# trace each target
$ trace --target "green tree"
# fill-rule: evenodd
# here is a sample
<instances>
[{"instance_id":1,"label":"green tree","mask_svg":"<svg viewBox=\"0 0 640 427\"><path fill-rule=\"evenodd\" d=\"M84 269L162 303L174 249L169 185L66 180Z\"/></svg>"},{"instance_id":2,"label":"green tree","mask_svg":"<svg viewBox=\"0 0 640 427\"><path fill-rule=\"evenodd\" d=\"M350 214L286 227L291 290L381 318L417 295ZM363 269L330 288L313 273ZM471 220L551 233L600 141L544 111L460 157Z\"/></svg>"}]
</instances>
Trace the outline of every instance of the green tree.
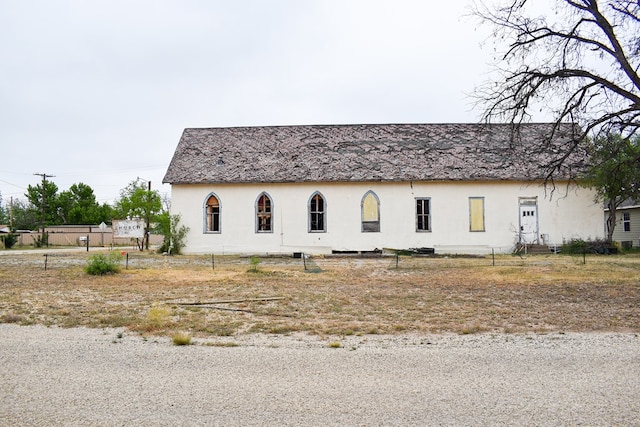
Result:
<instances>
[{"instance_id":1,"label":"green tree","mask_svg":"<svg viewBox=\"0 0 640 427\"><path fill-rule=\"evenodd\" d=\"M98 224L104 222L110 221L110 215L105 216L105 207L98 204L92 188L85 184L84 183L73 184L67 191L61 192L58 198L59 209L58 212L64 224Z\"/></svg>"},{"instance_id":2,"label":"green tree","mask_svg":"<svg viewBox=\"0 0 640 427\"><path fill-rule=\"evenodd\" d=\"M637 160L640 156L640 136L630 139L624 138L618 134L600 137L592 141L592 158L593 164L590 169L585 184L597 188L597 200L603 202L609 210L606 218L607 240L611 243L616 223L616 210L623 202L629 199L640 199L640 169L637 164Z\"/></svg>"},{"instance_id":3,"label":"green tree","mask_svg":"<svg viewBox=\"0 0 640 427\"><path fill-rule=\"evenodd\" d=\"M517 124L530 120L534 111L539 111L550 117L555 124L548 137L552 138L559 125L568 122L577 124L575 135L562 151L550 153L554 158L547 166L547 179L551 177L569 155L586 141L585 137L618 133L624 138L631 138L639 133L640 125L640 3L636 0L551 0L551 6L541 10L540 2L529 0L500 0L488 6L481 0L476 0L473 14L493 29L495 73L491 79L477 89L477 98L484 108L485 121L497 120ZM635 159L636 167L640 167L640 157Z\"/></svg>"},{"instance_id":4,"label":"green tree","mask_svg":"<svg viewBox=\"0 0 640 427\"><path fill-rule=\"evenodd\" d=\"M4 206L3 205L3 201L1 191L0 194L0 224L4 225L8 225L9 223L9 216L8 209Z\"/></svg>"},{"instance_id":5,"label":"green tree","mask_svg":"<svg viewBox=\"0 0 640 427\"><path fill-rule=\"evenodd\" d=\"M98 210L98 218L95 222L99 224L100 222L111 223L112 219L114 218L115 212L114 208L110 205L108 203L104 203L101 205L99 205Z\"/></svg>"},{"instance_id":6,"label":"green tree","mask_svg":"<svg viewBox=\"0 0 640 427\"><path fill-rule=\"evenodd\" d=\"M143 219L145 222L145 237L143 245L140 249L149 249L149 232L151 228L151 224L157 221L159 216L162 212L162 204L159 192L151 189L151 184L140 180L132 181L125 189L120 191L120 199L115 203L114 210L117 217L121 219Z\"/></svg>"},{"instance_id":7,"label":"green tree","mask_svg":"<svg viewBox=\"0 0 640 427\"><path fill-rule=\"evenodd\" d=\"M13 228L16 230L34 230L38 228L39 224L39 218L36 214L37 210L22 199L13 199Z\"/></svg>"},{"instance_id":8,"label":"green tree","mask_svg":"<svg viewBox=\"0 0 640 427\"><path fill-rule=\"evenodd\" d=\"M38 184L34 186L28 185L26 196L30 204L30 208L33 214L37 219L38 225L42 228L48 225L60 224L61 222L58 212L59 205L58 196L58 188L56 184L51 181L45 181L41 184Z\"/></svg>"}]
</instances>

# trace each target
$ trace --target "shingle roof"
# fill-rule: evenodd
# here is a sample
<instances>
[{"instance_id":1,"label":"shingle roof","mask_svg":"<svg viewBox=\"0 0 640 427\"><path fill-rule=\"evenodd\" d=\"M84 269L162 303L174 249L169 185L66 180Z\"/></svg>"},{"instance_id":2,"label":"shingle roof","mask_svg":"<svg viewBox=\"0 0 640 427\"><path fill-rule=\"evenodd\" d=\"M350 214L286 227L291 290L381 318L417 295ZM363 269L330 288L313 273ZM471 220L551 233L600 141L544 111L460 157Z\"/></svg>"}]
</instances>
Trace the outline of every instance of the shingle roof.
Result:
<instances>
[{"instance_id":1,"label":"shingle roof","mask_svg":"<svg viewBox=\"0 0 640 427\"><path fill-rule=\"evenodd\" d=\"M332 182L468 180L532 180L544 178L549 170L549 166L562 157L570 144L573 126L568 124L556 129L553 140L548 142L553 124L520 124L515 133L513 126L505 124L383 124L379 125L315 125L217 128L186 128L183 133L163 181L171 184L202 183L302 182ZM586 166L586 155L581 151L575 151L554 174L555 179L575 178Z\"/></svg>"}]
</instances>

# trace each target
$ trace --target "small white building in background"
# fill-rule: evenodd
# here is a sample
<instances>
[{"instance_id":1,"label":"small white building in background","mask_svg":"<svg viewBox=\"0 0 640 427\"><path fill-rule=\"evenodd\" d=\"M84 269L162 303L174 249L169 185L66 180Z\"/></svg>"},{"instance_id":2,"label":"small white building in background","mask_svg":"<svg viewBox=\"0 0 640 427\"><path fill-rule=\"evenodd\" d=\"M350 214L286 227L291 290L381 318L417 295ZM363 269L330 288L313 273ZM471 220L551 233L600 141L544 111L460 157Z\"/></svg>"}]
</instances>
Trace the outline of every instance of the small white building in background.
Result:
<instances>
[{"instance_id":1,"label":"small white building in background","mask_svg":"<svg viewBox=\"0 0 640 427\"><path fill-rule=\"evenodd\" d=\"M517 127L504 124L389 124L385 125L321 125L185 129L163 181L171 184L171 214L180 214L181 224L189 227L184 254L268 254L364 252L386 249L433 248L436 253L470 253L511 252L518 243L554 245L573 238L592 239L604 237L602 207L594 202L594 191L576 185L575 180L585 168L587 156L577 149L553 172L553 186L544 184L546 172L564 156L572 138L573 125L555 128L550 124L523 124Z\"/></svg>"},{"instance_id":2,"label":"small white building in background","mask_svg":"<svg viewBox=\"0 0 640 427\"><path fill-rule=\"evenodd\" d=\"M616 224L612 238L613 241L619 243L623 249L637 248L640 247L640 202L633 200L626 200L616 210ZM608 214L609 210L605 207L605 219Z\"/></svg>"}]
</instances>

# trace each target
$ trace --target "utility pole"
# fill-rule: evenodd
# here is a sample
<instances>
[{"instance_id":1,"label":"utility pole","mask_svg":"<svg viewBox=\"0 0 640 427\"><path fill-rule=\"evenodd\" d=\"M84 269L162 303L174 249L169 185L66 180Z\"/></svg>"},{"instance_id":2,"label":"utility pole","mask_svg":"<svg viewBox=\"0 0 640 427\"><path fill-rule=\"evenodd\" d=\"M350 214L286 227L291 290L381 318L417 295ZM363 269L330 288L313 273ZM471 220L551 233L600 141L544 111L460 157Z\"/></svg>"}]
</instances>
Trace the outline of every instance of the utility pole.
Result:
<instances>
[{"instance_id":1,"label":"utility pole","mask_svg":"<svg viewBox=\"0 0 640 427\"><path fill-rule=\"evenodd\" d=\"M43 177L42 178L42 202L41 223L42 235L42 239L44 239L44 231L45 233L44 225L45 215L46 209L45 211L46 201L45 193L46 183L46 179L49 178L55 177L56 176L45 174L47 173L34 173L34 175Z\"/></svg>"},{"instance_id":2,"label":"utility pole","mask_svg":"<svg viewBox=\"0 0 640 427\"><path fill-rule=\"evenodd\" d=\"M151 198L151 181L148 181L147 205L146 224L146 231L145 235L146 245L146 249L149 250L149 246L150 220Z\"/></svg>"},{"instance_id":3,"label":"utility pole","mask_svg":"<svg viewBox=\"0 0 640 427\"><path fill-rule=\"evenodd\" d=\"M9 219L10 225L10 230L13 231L13 222L14 224L13 217L13 196L11 196L10 201L10 221Z\"/></svg>"}]
</instances>

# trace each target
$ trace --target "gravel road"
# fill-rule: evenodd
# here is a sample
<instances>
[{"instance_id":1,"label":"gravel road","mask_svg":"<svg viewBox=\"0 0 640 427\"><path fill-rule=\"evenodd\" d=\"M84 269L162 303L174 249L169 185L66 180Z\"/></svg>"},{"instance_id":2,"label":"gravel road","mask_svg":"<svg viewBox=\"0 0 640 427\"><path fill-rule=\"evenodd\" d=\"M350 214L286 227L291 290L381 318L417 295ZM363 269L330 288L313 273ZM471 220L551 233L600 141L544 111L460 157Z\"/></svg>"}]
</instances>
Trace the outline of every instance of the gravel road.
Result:
<instances>
[{"instance_id":1,"label":"gravel road","mask_svg":"<svg viewBox=\"0 0 640 427\"><path fill-rule=\"evenodd\" d=\"M195 345L178 347L165 338L145 338L115 329L67 329L1 324L0 329L0 425L130 426L199 426L310 425L314 426L441 425L640 425L640 337L635 334L469 335L389 336L346 337L338 340L299 336L239 336L212 341L196 340ZM340 342L341 348L330 348L332 341Z\"/></svg>"}]
</instances>

